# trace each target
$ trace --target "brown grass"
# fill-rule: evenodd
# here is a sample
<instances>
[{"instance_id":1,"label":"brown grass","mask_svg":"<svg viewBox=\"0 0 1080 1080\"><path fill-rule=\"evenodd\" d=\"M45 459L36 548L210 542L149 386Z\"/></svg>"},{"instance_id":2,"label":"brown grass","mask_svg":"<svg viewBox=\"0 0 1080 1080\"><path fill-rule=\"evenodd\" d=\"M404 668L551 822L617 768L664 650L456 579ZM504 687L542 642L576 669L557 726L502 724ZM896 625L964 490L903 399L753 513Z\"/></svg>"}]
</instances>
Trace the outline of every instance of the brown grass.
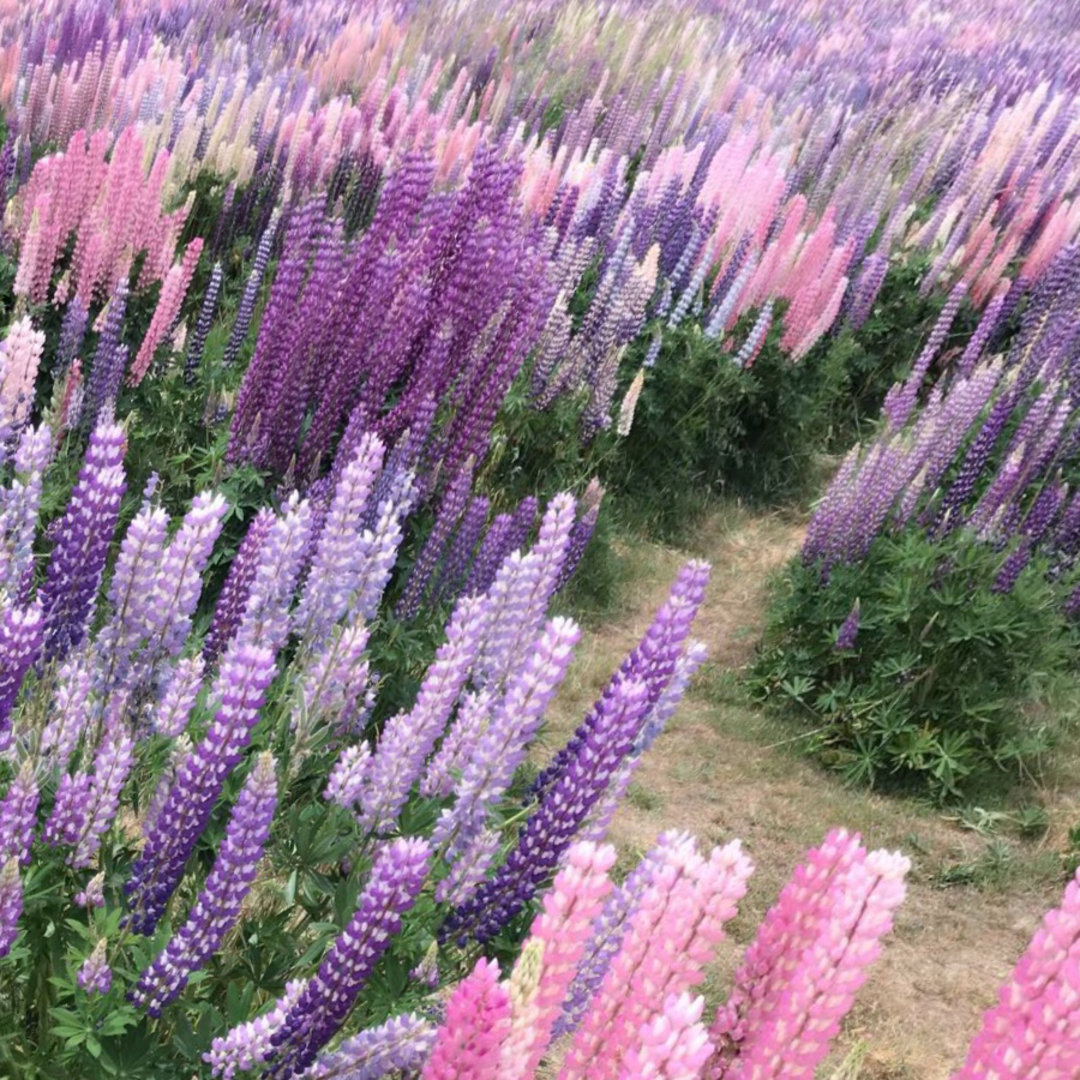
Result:
<instances>
[{"instance_id":1,"label":"brown grass","mask_svg":"<svg viewBox=\"0 0 1080 1080\"><path fill-rule=\"evenodd\" d=\"M939 1080L957 1068L981 1016L1047 908L1057 902L1062 887L1051 847L1010 841L1010 860L993 875L979 870L987 850L987 839L916 803L847 788L798 754L798 732L745 704L730 673L749 661L760 629L767 580L799 547L802 523L782 516L755 517L730 507L712 516L687 544L689 552L710 558L714 576L695 633L709 644L711 658L672 723L642 761L629 797L612 824L612 837L627 865L650 847L660 830L686 828L710 844L740 837L757 866L750 891L731 929L732 942L706 984L707 995L721 1001L727 980L759 920L806 849L836 824L860 831L869 845L902 849L913 861L908 897L885 949L847 1022L833 1067L851 1054L847 1076ZM600 629L586 634L545 736L548 751L560 745L620 660L639 638L688 552L634 541L619 549L629 582L626 610ZM1058 788L1041 793L1052 817L1052 838L1080 816L1080 807L1059 780ZM972 883L942 888L942 874L960 865L973 865Z\"/></svg>"}]
</instances>

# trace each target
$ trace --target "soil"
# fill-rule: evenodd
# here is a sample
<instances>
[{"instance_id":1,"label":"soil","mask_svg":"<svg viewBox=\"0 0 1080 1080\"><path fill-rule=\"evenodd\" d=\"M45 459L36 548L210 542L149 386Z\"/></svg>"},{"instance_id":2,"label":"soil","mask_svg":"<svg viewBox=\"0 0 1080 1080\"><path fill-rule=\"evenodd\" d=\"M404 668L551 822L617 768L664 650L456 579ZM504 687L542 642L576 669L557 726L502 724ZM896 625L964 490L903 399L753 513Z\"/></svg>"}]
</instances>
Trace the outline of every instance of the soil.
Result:
<instances>
[{"instance_id":1,"label":"soil","mask_svg":"<svg viewBox=\"0 0 1080 1080\"><path fill-rule=\"evenodd\" d=\"M546 735L547 752L560 745L619 662L643 633L681 564L690 556L706 556L713 566L712 582L694 633L709 645L710 656L669 727L644 757L627 800L612 824L611 837L627 867L651 846L659 832L671 828L687 829L709 844L740 837L757 868L727 945L704 989L711 1004L724 999L726 982L760 919L807 848L819 842L829 827L842 825L861 833L867 846L899 848L913 860L907 897L885 948L847 1020L832 1065L860 1063L843 1074L873 1079L939 1080L958 1068L981 1018L1047 909L1059 903L1063 882L1053 845L1068 824L1080 819L1080 801L1059 792L1044 793L1053 826L1041 843L986 836L914 801L848 788L799 753L800 729L746 704L733 674L750 659L761 628L769 578L799 549L803 523L783 516L753 516L730 507L708 519L683 551L634 541L618 551L629 586L623 611L586 633Z\"/></svg>"}]
</instances>

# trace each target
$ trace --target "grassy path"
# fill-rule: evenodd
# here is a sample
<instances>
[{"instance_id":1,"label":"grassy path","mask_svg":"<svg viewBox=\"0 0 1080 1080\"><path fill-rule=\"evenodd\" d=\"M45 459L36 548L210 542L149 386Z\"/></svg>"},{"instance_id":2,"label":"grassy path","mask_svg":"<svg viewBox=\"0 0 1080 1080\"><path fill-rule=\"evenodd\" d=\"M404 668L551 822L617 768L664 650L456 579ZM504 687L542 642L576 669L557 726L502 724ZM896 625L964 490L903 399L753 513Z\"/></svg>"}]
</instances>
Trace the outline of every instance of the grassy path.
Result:
<instances>
[{"instance_id":1,"label":"grassy path","mask_svg":"<svg viewBox=\"0 0 1080 1080\"><path fill-rule=\"evenodd\" d=\"M1080 817L1080 800L1060 791L1039 793L1051 811L1051 829L1040 842L987 837L916 803L849 789L798 754L798 729L770 718L743 701L731 673L749 660L760 628L767 579L799 548L801 524L779 516L757 517L727 509L706 522L684 551L635 541L619 550L627 578L624 610L587 634L557 705L545 742L557 747L643 631L682 562L690 555L705 556L713 565L712 583L695 635L708 642L711 657L670 726L643 760L628 800L613 822L613 838L628 862L647 849L663 828L686 828L711 843L740 837L758 867L726 950L706 990L719 998L749 936L802 854L836 824L859 830L869 845L901 849L914 861L908 898L899 915L896 928L845 1026L842 1051L864 1050L860 1077L938 1080L958 1066L974 1029L1048 906L1057 903L1063 883L1056 856L1064 830Z\"/></svg>"}]
</instances>

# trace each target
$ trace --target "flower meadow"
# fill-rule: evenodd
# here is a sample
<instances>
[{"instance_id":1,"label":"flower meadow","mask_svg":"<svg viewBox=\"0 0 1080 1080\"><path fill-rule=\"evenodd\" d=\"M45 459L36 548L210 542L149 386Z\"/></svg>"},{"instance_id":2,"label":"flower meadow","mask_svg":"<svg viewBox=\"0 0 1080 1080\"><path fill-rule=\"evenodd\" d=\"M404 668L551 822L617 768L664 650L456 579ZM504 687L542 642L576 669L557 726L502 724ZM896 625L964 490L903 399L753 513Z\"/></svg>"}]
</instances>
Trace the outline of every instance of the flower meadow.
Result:
<instances>
[{"instance_id":1,"label":"flower meadow","mask_svg":"<svg viewBox=\"0 0 1080 1080\"><path fill-rule=\"evenodd\" d=\"M857 781L912 780L941 800L960 797L969 776L1014 772L1053 744L1026 716L1032 674L1072 670L1080 610L1077 385L1080 301L1080 13L1057 3L769 0L460 0L445 4L364 0L0 0L0 1075L12 1077L719 1080L810 1079L826 1061L904 899L910 860L836 827L805 855L758 926L727 932L753 882L753 852L669 830L629 865L608 839L609 823L709 652L694 631L711 568L688 560L644 632L553 756L538 749L583 635L575 603L601 587L617 514L669 533L722 492L768 503L813 492L828 454L838 459L774 606L750 684L768 700L793 699L825 721L820 749ZM1043 921L953 1073L955 1080L1080 1078L1080 875ZM701 992L716 962L739 955L718 1000Z\"/></svg>"}]
</instances>

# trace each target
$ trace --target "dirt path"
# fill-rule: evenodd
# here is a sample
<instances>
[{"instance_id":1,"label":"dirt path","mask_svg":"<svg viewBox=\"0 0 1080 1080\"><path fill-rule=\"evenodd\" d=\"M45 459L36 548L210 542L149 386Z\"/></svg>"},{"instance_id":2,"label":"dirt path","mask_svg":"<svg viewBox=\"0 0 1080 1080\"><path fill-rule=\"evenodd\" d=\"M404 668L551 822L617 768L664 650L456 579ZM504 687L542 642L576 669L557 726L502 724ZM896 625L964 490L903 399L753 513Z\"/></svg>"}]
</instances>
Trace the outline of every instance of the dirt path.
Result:
<instances>
[{"instance_id":1,"label":"dirt path","mask_svg":"<svg viewBox=\"0 0 1080 1080\"><path fill-rule=\"evenodd\" d=\"M946 1078L961 1062L968 1041L1047 907L1058 902L1062 881L1054 875L1052 845L1042 851L1020 844L1010 860L987 864L987 839L915 804L849 790L794 752L791 739L797 732L744 704L729 673L748 661L760 630L766 580L799 548L801 525L779 517L752 517L729 510L713 518L694 540L694 552L711 560L714 576L694 635L708 642L711 657L674 720L642 761L628 800L613 822L612 836L629 862L648 849L663 828L688 829L710 843L740 837L758 867L731 935L733 942L705 990L722 1000L726 980L759 920L806 849L836 824L860 831L868 845L902 849L914 861L908 897L888 943L845 1026L841 1052L863 1044L863 1078ZM586 634L546 741L557 746L649 623L687 552L636 543L622 552L630 582L628 611L599 630ZM966 866L977 883L943 888L943 874L962 875ZM1059 807L1062 822L1080 817L1076 800Z\"/></svg>"}]
</instances>

